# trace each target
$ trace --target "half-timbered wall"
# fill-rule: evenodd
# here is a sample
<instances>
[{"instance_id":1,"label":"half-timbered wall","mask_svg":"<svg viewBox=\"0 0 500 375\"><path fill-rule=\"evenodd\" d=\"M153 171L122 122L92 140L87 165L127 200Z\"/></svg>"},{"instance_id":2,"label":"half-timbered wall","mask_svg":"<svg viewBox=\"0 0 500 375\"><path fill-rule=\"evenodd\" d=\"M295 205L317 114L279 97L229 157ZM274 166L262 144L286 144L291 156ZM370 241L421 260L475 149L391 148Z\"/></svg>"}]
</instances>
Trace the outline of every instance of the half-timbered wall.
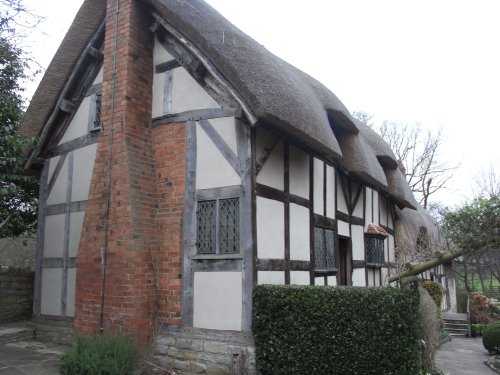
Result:
<instances>
[{"instance_id":1,"label":"half-timbered wall","mask_svg":"<svg viewBox=\"0 0 500 375\"><path fill-rule=\"evenodd\" d=\"M102 78L102 69L101 69L79 105L67 119L60 125L64 130L59 136L59 140L48 150L41 178L41 183L37 271L39 275L35 291L35 303L34 310L36 315L59 319L72 318L75 313L76 258L80 239L96 153L98 130L94 122L98 113L96 106L96 96L101 92Z\"/></svg>"},{"instance_id":2,"label":"half-timbered wall","mask_svg":"<svg viewBox=\"0 0 500 375\"><path fill-rule=\"evenodd\" d=\"M294 284L380 286L386 283L389 268L394 261L393 203L376 191L339 171L335 167L262 128L258 128L255 135L256 213L256 228L257 284ZM367 264L366 241L368 224L383 228L389 234L383 241L383 260L377 264ZM333 245L333 259L327 254ZM318 255L326 259L316 259Z\"/></svg>"},{"instance_id":3,"label":"half-timbered wall","mask_svg":"<svg viewBox=\"0 0 500 375\"><path fill-rule=\"evenodd\" d=\"M153 126L167 126L180 122L186 122L186 179L184 232L183 317L183 326L223 330L250 330L252 278L251 202L250 157L250 138L248 126L237 117L239 110L235 108L223 108L189 72L190 68L180 65L182 48L174 48L172 40L161 40L156 38L154 52L155 73L153 83L153 95L152 106ZM223 245L229 236L238 244ZM223 224L221 220L231 220Z\"/></svg>"}]
</instances>

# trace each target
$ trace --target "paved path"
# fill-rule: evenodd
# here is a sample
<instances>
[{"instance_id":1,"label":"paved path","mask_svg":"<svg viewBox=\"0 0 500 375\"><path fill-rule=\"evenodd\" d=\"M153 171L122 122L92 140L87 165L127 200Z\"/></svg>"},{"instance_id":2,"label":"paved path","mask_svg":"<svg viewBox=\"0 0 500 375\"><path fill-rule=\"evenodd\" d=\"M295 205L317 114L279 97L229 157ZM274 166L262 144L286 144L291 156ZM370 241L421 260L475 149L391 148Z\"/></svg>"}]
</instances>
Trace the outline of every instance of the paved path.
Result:
<instances>
[{"instance_id":1,"label":"paved path","mask_svg":"<svg viewBox=\"0 0 500 375\"><path fill-rule=\"evenodd\" d=\"M59 359L61 354L66 348L54 344L44 343L33 341L20 341L13 343L0 345L0 375L59 375Z\"/></svg>"},{"instance_id":2,"label":"paved path","mask_svg":"<svg viewBox=\"0 0 500 375\"><path fill-rule=\"evenodd\" d=\"M444 344L439 348L436 358L436 366L448 374L453 375L492 375L496 373L488 368L483 362L489 358L488 352L484 349L481 338L454 337L451 341Z\"/></svg>"}]
</instances>

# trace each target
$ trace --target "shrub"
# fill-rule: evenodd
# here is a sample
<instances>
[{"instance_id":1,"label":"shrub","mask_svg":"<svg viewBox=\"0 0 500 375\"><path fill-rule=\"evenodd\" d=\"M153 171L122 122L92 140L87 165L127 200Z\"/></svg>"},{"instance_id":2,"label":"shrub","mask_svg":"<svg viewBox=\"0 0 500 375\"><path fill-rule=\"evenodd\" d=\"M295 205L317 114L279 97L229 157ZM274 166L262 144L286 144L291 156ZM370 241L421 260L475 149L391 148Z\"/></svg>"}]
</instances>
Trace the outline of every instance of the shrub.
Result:
<instances>
[{"instance_id":1,"label":"shrub","mask_svg":"<svg viewBox=\"0 0 500 375\"><path fill-rule=\"evenodd\" d=\"M470 310L471 322L475 324L486 324L490 323L493 319L491 317L489 313L490 307L490 302L487 297L480 292L474 292L470 294Z\"/></svg>"},{"instance_id":2,"label":"shrub","mask_svg":"<svg viewBox=\"0 0 500 375\"><path fill-rule=\"evenodd\" d=\"M253 329L256 345L257 367L262 375L353 374L386 374L399 375L418 374L420 365L420 317L418 312L419 298L417 291L391 288L369 288L302 286L277 286L259 285L254 292L254 306Z\"/></svg>"},{"instance_id":3,"label":"shrub","mask_svg":"<svg viewBox=\"0 0 500 375\"><path fill-rule=\"evenodd\" d=\"M443 300L445 293L443 288L441 284L440 283L428 280L424 280L426 281L423 281L421 286L427 291L432 298L437 308L438 318L441 319L442 313L442 306Z\"/></svg>"},{"instance_id":4,"label":"shrub","mask_svg":"<svg viewBox=\"0 0 500 375\"><path fill-rule=\"evenodd\" d=\"M491 354L500 355L500 321L496 321L489 324L483 332L483 345L488 351Z\"/></svg>"},{"instance_id":5,"label":"shrub","mask_svg":"<svg viewBox=\"0 0 500 375\"><path fill-rule=\"evenodd\" d=\"M132 374L137 360L139 352L137 344L125 334L118 334L116 335L105 335L94 338L79 336L74 347L73 347L61 357L61 374L66 375L127 375Z\"/></svg>"},{"instance_id":6,"label":"shrub","mask_svg":"<svg viewBox=\"0 0 500 375\"><path fill-rule=\"evenodd\" d=\"M487 324L471 324L471 336L474 337L480 337L484 334L483 333L487 326Z\"/></svg>"}]
</instances>

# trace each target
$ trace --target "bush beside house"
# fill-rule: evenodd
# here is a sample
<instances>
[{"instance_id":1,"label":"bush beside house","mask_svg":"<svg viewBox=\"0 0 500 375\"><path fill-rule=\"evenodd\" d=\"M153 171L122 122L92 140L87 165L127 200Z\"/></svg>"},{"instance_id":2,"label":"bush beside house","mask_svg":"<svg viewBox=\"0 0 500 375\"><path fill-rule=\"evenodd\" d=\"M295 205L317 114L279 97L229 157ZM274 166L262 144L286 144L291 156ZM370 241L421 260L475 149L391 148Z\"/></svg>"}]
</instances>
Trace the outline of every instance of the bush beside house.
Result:
<instances>
[{"instance_id":1,"label":"bush beside house","mask_svg":"<svg viewBox=\"0 0 500 375\"><path fill-rule=\"evenodd\" d=\"M352 374L418 374L420 366L420 351L419 344L421 332L419 310L419 296L417 291L388 288L374 288L287 286L276 286L262 285L255 288L253 326L256 345L257 366L262 375L297 374L323 374L330 373L347 375Z\"/></svg>"}]
</instances>

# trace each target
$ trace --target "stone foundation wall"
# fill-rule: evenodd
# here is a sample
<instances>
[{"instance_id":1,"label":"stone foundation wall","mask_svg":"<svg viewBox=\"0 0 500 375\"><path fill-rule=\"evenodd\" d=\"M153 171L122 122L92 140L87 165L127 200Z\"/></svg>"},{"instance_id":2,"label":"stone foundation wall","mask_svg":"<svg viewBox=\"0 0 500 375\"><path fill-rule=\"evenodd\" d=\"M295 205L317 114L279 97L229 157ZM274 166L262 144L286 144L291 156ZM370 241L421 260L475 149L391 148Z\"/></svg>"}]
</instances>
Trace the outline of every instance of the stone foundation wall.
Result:
<instances>
[{"instance_id":1,"label":"stone foundation wall","mask_svg":"<svg viewBox=\"0 0 500 375\"><path fill-rule=\"evenodd\" d=\"M30 319L33 307L33 290L34 276L32 271L12 269L5 270L0 270L0 323L6 323Z\"/></svg>"},{"instance_id":2,"label":"stone foundation wall","mask_svg":"<svg viewBox=\"0 0 500 375\"><path fill-rule=\"evenodd\" d=\"M195 329L183 329L181 330L164 330L159 333L155 342L155 360L162 368L175 370L183 375L202 374L213 375L217 374L240 375L252 375L257 374L255 367L255 350L253 338L248 334L231 331L219 331Z\"/></svg>"}]
</instances>

